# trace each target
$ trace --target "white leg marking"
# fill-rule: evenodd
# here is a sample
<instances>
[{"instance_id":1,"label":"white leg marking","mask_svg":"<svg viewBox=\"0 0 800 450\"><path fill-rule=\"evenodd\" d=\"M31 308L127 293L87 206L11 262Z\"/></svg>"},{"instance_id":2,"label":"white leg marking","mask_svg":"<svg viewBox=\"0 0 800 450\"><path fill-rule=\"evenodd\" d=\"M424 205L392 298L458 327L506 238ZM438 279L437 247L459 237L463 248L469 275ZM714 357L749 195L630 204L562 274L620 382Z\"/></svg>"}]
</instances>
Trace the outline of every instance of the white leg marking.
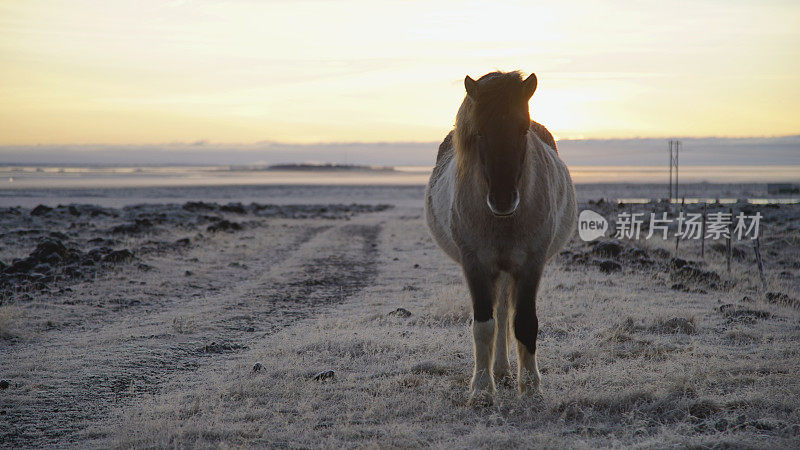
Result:
<instances>
[{"instance_id":1,"label":"white leg marking","mask_svg":"<svg viewBox=\"0 0 800 450\"><path fill-rule=\"evenodd\" d=\"M510 370L510 364L508 358L508 329L509 325L508 320L509 315L507 294L501 286L501 288L495 309L496 322L494 344L494 358L493 369L494 379L498 381L511 375Z\"/></svg>"},{"instance_id":2,"label":"white leg marking","mask_svg":"<svg viewBox=\"0 0 800 450\"><path fill-rule=\"evenodd\" d=\"M495 390L494 382L491 368L493 348L492 342L494 337L495 329L495 320L491 319L483 322L473 321L472 331L473 335L475 363L473 374L470 386L470 403L474 404L479 403L492 403Z\"/></svg>"},{"instance_id":3,"label":"white leg marking","mask_svg":"<svg viewBox=\"0 0 800 450\"><path fill-rule=\"evenodd\" d=\"M518 341L517 342L518 368L518 387L520 394L533 393L541 393L541 386L540 388L541 379L535 354L530 353L525 345Z\"/></svg>"}]
</instances>

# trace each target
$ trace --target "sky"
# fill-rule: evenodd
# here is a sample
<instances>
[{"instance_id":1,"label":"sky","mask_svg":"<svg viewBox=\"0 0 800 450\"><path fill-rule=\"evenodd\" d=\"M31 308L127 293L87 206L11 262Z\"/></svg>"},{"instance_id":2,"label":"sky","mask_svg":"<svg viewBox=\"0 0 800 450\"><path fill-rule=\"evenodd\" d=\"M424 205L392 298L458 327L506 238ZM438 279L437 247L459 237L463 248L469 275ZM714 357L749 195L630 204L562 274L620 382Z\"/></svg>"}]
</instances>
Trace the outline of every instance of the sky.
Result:
<instances>
[{"instance_id":1,"label":"sky","mask_svg":"<svg viewBox=\"0 0 800 450\"><path fill-rule=\"evenodd\" d=\"M455 114L464 95L463 76L478 77L494 69L536 72L540 84L530 103L532 116L561 139L779 136L800 134L800 2L794 1L555 1L494 2L388 1L150 1L65 1L3 0L0 11L0 146L51 145L134 145L199 142L248 144L265 141L298 144L342 142L430 142L440 140L452 126Z\"/></svg>"}]
</instances>

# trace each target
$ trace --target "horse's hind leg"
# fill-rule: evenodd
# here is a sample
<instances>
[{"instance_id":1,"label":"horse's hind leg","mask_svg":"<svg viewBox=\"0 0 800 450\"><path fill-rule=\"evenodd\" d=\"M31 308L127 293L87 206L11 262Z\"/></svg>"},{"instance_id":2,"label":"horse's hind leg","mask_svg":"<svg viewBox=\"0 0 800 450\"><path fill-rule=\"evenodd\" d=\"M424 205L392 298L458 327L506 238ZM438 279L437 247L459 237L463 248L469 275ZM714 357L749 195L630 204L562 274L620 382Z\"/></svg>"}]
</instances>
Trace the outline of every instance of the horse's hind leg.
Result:
<instances>
[{"instance_id":1,"label":"horse's hind leg","mask_svg":"<svg viewBox=\"0 0 800 450\"><path fill-rule=\"evenodd\" d=\"M493 342L495 334L495 322L493 316L493 310L494 276L486 271L479 265L466 258L461 258L464 263L464 272L469 288L472 299L473 309L473 322L472 326L474 349L475 364L470 386L470 404L492 404L495 392L495 386L492 372Z\"/></svg>"},{"instance_id":2,"label":"horse's hind leg","mask_svg":"<svg viewBox=\"0 0 800 450\"><path fill-rule=\"evenodd\" d=\"M504 274L499 277L497 284L495 310L495 326L494 351L493 374L496 382L504 382L510 380L511 371L508 356L508 331L509 325L508 321L509 311L510 277Z\"/></svg>"},{"instance_id":3,"label":"horse's hind leg","mask_svg":"<svg viewBox=\"0 0 800 450\"><path fill-rule=\"evenodd\" d=\"M541 393L540 383L541 379L536 358L536 341L538 330L538 318L536 314L536 296L539 282L542 272L542 267L539 266L516 278L514 293L514 332L517 342L518 370L518 389L521 394L532 392Z\"/></svg>"}]
</instances>

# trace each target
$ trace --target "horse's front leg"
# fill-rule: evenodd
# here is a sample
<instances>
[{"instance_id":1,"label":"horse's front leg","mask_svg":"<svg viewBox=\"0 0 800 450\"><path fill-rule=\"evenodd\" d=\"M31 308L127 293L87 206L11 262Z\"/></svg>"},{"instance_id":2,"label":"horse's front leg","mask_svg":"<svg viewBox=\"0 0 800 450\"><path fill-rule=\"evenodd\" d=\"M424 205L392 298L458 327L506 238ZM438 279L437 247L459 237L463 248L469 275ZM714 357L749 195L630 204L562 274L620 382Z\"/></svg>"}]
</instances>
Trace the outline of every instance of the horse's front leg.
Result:
<instances>
[{"instance_id":1,"label":"horse's front leg","mask_svg":"<svg viewBox=\"0 0 800 450\"><path fill-rule=\"evenodd\" d=\"M508 355L509 301L510 280L507 275L501 275L497 281L496 300L494 312L496 331L494 341L494 354L493 371L495 382L509 382L511 376Z\"/></svg>"},{"instance_id":2,"label":"horse's front leg","mask_svg":"<svg viewBox=\"0 0 800 450\"><path fill-rule=\"evenodd\" d=\"M492 371L493 345L495 330L495 322L493 316L493 302L494 284L496 276L476 261L469 258L463 258L464 264L464 272L471 296L473 308L473 320L472 329L474 348L474 369L470 385L470 404L492 404L495 392L495 386Z\"/></svg>"},{"instance_id":3,"label":"horse's front leg","mask_svg":"<svg viewBox=\"0 0 800 450\"><path fill-rule=\"evenodd\" d=\"M538 318L536 312L536 298L539 282L542 274L543 264L536 264L515 276L514 291L514 333L517 343L518 369L518 388L521 395L532 392L540 393L541 376L539 372L536 356L536 342L538 331Z\"/></svg>"}]
</instances>

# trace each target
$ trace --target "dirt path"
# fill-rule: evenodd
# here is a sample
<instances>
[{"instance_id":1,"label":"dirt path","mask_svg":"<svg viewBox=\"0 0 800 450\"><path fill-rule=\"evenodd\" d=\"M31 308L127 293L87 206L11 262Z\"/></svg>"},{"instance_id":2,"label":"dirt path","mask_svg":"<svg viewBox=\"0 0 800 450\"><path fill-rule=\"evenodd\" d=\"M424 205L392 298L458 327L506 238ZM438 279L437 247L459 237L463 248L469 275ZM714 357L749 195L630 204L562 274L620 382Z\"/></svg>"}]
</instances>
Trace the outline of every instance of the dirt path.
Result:
<instances>
[{"instance_id":1,"label":"dirt path","mask_svg":"<svg viewBox=\"0 0 800 450\"><path fill-rule=\"evenodd\" d=\"M74 285L63 292L41 292L35 301L39 307L25 309L17 320L31 321L25 336L4 344L0 373L13 384L0 398L0 408L3 412L0 441L10 446L61 446L94 437L88 429L105 419L110 408L126 405L144 394L156 393L164 381L188 376L199 367L207 368L222 364L267 335L330 304L334 304L362 289L375 276L376 240L381 228L382 216L373 213L347 221L316 219L295 220L281 219L258 221L239 233L213 233L187 250L162 252L141 259L150 268L141 271L135 263L102 275L93 282Z\"/></svg>"}]
</instances>

